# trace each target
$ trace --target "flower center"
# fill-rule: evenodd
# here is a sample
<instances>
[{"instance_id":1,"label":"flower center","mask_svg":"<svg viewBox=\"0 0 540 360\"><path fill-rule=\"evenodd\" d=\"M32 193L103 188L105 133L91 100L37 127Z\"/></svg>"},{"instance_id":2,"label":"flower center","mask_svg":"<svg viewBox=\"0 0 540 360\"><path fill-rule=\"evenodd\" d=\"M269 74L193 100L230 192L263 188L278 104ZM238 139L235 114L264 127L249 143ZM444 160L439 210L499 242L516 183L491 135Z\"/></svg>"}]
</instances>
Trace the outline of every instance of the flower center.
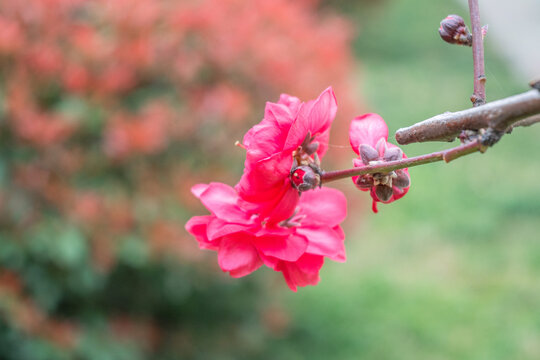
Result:
<instances>
[{"instance_id":1,"label":"flower center","mask_svg":"<svg viewBox=\"0 0 540 360\"><path fill-rule=\"evenodd\" d=\"M289 228L294 227L299 227L301 224L301 220L305 219L306 215L298 215L298 213L299 209L297 207L294 212L288 219L284 220L279 223L280 226Z\"/></svg>"},{"instance_id":2,"label":"flower center","mask_svg":"<svg viewBox=\"0 0 540 360\"><path fill-rule=\"evenodd\" d=\"M313 189L321 186L321 175L320 162L316 151L319 146L318 142L313 142L314 138L311 136L311 132L308 132L301 145L292 153L293 161L289 177L294 188L301 192Z\"/></svg>"}]
</instances>

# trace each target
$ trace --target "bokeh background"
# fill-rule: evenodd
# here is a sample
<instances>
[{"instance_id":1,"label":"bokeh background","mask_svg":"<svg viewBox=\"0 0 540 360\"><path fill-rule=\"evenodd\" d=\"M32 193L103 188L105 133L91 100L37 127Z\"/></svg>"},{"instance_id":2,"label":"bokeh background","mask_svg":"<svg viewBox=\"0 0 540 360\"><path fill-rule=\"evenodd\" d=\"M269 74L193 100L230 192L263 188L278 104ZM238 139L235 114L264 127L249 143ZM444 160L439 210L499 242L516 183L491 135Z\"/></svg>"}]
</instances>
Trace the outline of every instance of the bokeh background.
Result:
<instances>
[{"instance_id":1,"label":"bokeh background","mask_svg":"<svg viewBox=\"0 0 540 360\"><path fill-rule=\"evenodd\" d=\"M472 84L471 50L446 44L438 38L439 20L454 12L468 18L463 2L422 0L404 1L128 0L3 0L0 9L0 360L66 359L104 360L171 359L538 359L540 355L540 161L538 143L540 127L518 129L485 154L474 154L449 164L434 164L411 169L412 186L408 196L372 215L368 198L346 181L335 185L347 193L350 204L346 224L348 261L344 264L328 263L322 268L320 285L289 292L280 274L264 268L243 279L231 279L218 269L215 253L202 251L182 227L189 217L205 211L188 190L194 183L216 181L235 184L241 174L244 154L233 142L260 119L265 101L275 101L283 91L309 100L332 84L340 105L325 169L349 165L352 154L347 144L348 120L368 110L382 114L391 131L442 112L468 108ZM486 45L487 93L492 100L527 90L526 82L508 53L488 34ZM451 146L447 144L415 144L403 148L411 156Z\"/></svg>"}]
</instances>

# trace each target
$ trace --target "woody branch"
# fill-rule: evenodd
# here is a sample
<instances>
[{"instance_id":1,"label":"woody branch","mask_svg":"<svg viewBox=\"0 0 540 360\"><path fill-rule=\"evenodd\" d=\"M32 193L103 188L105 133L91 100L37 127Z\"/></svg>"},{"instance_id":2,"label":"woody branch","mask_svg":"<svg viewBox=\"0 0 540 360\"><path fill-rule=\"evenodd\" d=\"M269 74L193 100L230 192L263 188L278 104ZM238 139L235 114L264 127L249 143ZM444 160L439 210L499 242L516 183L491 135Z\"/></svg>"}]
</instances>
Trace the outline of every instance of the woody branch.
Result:
<instances>
[{"instance_id":1,"label":"woody branch","mask_svg":"<svg viewBox=\"0 0 540 360\"><path fill-rule=\"evenodd\" d=\"M486 98L485 85L486 79L484 67L484 55L483 38L480 19L478 0L468 0L470 14L472 33L472 43L474 75L474 91L471 100L475 108L486 103Z\"/></svg>"},{"instance_id":2,"label":"woody branch","mask_svg":"<svg viewBox=\"0 0 540 360\"><path fill-rule=\"evenodd\" d=\"M485 84L483 38L480 23L478 0L469 0L469 4L472 29L472 38L474 73L474 92L471 98L474 108L453 113L447 112L423 121L406 128L399 129L395 136L398 143L402 145L418 142L433 141L451 141L461 134L466 130L475 130L474 135L463 139L464 143L451 149L409 158L344 170L330 171L322 171L320 182L324 183L353 176L378 173L386 173L396 170L441 161L449 162L457 158L477 152L484 152L488 146L494 145L502 136L518 126L528 126L540 122L540 80L529 84L535 89L524 93L489 103L485 105ZM468 36L458 38L463 41L461 45L471 45ZM456 43L458 37L449 40L441 34L445 41ZM440 29L444 32L448 29Z\"/></svg>"},{"instance_id":3,"label":"woody branch","mask_svg":"<svg viewBox=\"0 0 540 360\"><path fill-rule=\"evenodd\" d=\"M403 145L417 142L436 141L451 141L464 130L477 130L490 128L500 132L505 132L516 126L527 126L540 121L540 91L535 89L527 92L485 104L481 106L456 112L447 112L433 117L408 127L400 129L396 132L395 136L398 143ZM538 85L532 84L540 87L540 81Z\"/></svg>"}]
</instances>

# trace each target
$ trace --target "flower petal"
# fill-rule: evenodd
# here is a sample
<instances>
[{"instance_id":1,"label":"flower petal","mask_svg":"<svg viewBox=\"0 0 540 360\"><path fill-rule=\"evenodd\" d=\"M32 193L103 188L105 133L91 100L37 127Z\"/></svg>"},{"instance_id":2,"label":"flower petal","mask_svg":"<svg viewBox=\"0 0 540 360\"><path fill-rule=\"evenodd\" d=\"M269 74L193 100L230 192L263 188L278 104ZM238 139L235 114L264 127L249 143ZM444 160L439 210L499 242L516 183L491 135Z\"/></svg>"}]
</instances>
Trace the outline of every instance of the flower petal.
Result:
<instances>
[{"instance_id":1,"label":"flower petal","mask_svg":"<svg viewBox=\"0 0 540 360\"><path fill-rule=\"evenodd\" d=\"M206 231L207 235L209 241L213 241L221 237L240 232L245 231L250 227L250 225L240 224L231 223L221 219L217 218L213 218L208 224Z\"/></svg>"},{"instance_id":2,"label":"flower petal","mask_svg":"<svg viewBox=\"0 0 540 360\"><path fill-rule=\"evenodd\" d=\"M191 191L194 196L198 198L200 198L200 196L209 186L209 184L197 184L193 186L192 185Z\"/></svg>"},{"instance_id":3,"label":"flower petal","mask_svg":"<svg viewBox=\"0 0 540 360\"><path fill-rule=\"evenodd\" d=\"M295 149L300 145L308 133L315 137L314 141L320 142L317 152L320 157L324 156L328 145L329 132L331 124L335 117L337 110L337 103L333 89L329 87L321 93L317 99L305 103L300 107L297 118L290 128L285 144L284 149Z\"/></svg>"},{"instance_id":4,"label":"flower petal","mask_svg":"<svg viewBox=\"0 0 540 360\"><path fill-rule=\"evenodd\" d=\"M296 208L300 198L300 196L297 190L293 188L291 184L288 184L284 189L284 191L274 204L260 214L261 217L266 219L270 224L274 224L287 219L293 214Z\"/></svg>"},{"instance_id":5,"label":"flower petal","mask_svg":"<svg viewBox=\"0 0 540 360\"><path fill-rule=\"evenodd\" d=\"M282 193L284 184L290 184L289 175L292 164L292 158L291 154L279 153L269 158L254 162L250 162L251 152L248 152L248 156L245 167L244 174L235 188L241 198L247 201L256 203L267 202L275 202L277 197Z\"/></svg>"},{"instance_id":6,"label":"flower petal","mask_svg":"<svg viewBox=\"0 0 540 360\"><path fill-rule=\"evenodd\" d=\"M350 125L349 138L352 149L359 155L359 146L363 143L375 148L378 141L382 138L387 139L388 137L388 128L384 120L378 114L368 113L353 119Z\"/></svg>"},{"instance_id":7,"label":"flower petal","mask_svg":"<svg viewBox=\"0 0 540 360\"><path fill-rule=\"evenodd\" d=\"M194 216L186 223L185 228L188 232L194 236L199 243L200 248L212 250L217 250L218 246L210 241L207 236L207 229L208 223L212 221L216 217L209 215L204 216Z\"/></svg>"},{"instance_id":8,"label":"flower petal","mask_svg":"<svg viewBox=\"0 0 540 360\"><path fill-rule=\"evenodd\" d=\"M282 260L280 260L274 257L268 256L267 256L263 253L259 252L259 256L261 259L264 265L274 270L275 271L279 271L278 267L279 267Z\"/></svg>"},{"instance_id":9,"label":"flower petal","mask_svg":"<svg viewBox=\"0 0 540 360\"><path fill-rule=\"evenodd\" d=\"M214 215L221 219L231 222L245 222L249 220L250 216L237 205L238 199L238 195L234 188L222 183L210 183L204 191L200 193L199 197L204 206L210 210Z\"/></svg>"},{"instance_id":10,"label":"flower petal","mask_svg":"<svg viewBox=\"0 0 540 360\"><path fill-rule=\"evenodd\" d=\"M226 236L222 238L218 255L218 264L224 272L229 272L232 277L241 277L247 275L260 267L262 263L255 248L250 241L250 235L240 233L240 234Z\"/></svg>"},{"instance_id":11,"label":"flower petal","mask_svg":"<svg viewBox=\"0 0 540 360\"><path fill-rule=\"evenodd\" d=\"M253 243L260 252L267 256L271 256L286 261L296 261L304 254L308 246L308 243L305 237L304 237L293 234L289 236L266 236L254 239Z\"/></svg>"},{"instance_id":12,"label":"flower petal","mask_svg":"<svg viewBox=\"0 0 540 360\"><path fill-rule=\"evenodd\" d=\"M285 140L287 132L290 128L296 118L297 113L300 103L298 105L294 105L295 109L291 108L285 104L280 103L276 103L266 102L265 113L264 119L280 129L280 130L284 131L285 137L283 140ZM281 145L285 144L283 142Z\"/></svg>"},{"instance_id":13,"label":"flower petal","mask_svg":"<svg viewBox=\"0 0 540 360\"><path fill-rule=\"evenodd\" d=\"M301 104L301 101L297 97L291 96L287 94L281 94L279 99L278 104L282 104L286 106L290 109L291 113L296 115Z\"/></svg>"},{"instance_id":14,"label":"flower petal","mask_svg":"<svg viewBox=\"0 0 540 360\"><path fill-rule=\"evenodd\" d=\"M322 188L309 191L303 193L298 204L299 208L299 215L305 215L305 218L302 222L302 224L309 225L323 225L331 227L338 225L347 217L347 201L345 196L340 190L324 187Z\"/></svg>"},{"instance_id":15,"label":"flower petal","mask_svg":"<svg viewBox=\"0 0 540 360\"><path fill-rule=\"evenodd\" d=\"M277 268L282 272L287 284L292 291L297 291L297 286L315 285L320 281L319 271L324 262L324 258L320 256L308 254L304 254L297 262L281 262Z\"/></svg>"},{"instance_id":16,"label":"flower petal","mask_svg":"<svg viewBox=\"0 0 540 360\"><path fill-rule=\"evenodd\" d=\"M287 134L287 130L284 130L272 123L263 121L261 124L256 125L247 132L243 140L243 144L247 147L249 156L246 158L246 162L255 162L271 156L281 151L282 151Z\"/></svg>"},{"instance_id":17,"label":"flower petal","mask_svg":"<svg viewBox=\"0 0 540 360\"><path fill-rule=\"evenodd\" d=\"M336 254L336 256L332 258L331 259L338 262L345 262L346 260L345 247L343 247L343 252ZM345 238L345 234L343 230L340 226L335 226L333 229L338 235L340 238L344 240Z\"/></svg>"},{"instance_id":18,"label":"flower petal","mask_svg":"<svg viewBox=\"0 0 540 360\"><path fill-rule=\"evenodd\" d=\"M339 260L344 258L344 239L341 234L326 226L322 226L317 228L305 227L297 228L297 233L304 236L308 239L307 253L329 257L330 259L339 261Z\"/></svg>"}]
</instances>

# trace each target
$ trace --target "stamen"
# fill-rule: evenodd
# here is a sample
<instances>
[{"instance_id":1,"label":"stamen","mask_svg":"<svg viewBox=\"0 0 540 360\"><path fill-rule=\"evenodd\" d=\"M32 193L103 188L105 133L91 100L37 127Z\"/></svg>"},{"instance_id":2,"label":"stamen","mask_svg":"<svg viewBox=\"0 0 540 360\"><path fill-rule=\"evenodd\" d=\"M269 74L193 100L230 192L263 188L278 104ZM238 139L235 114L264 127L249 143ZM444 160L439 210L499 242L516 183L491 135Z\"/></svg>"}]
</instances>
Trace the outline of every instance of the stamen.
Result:
<instances>
[{"instance_id":1,"label":"stamen","mask_svg":"<svg viewBox=\"0 0 540 360\"><path fill-rule=\"evenodd\" d=\"M245 150L247 150L247 149L243 144L238 141L236 141L234 145L241 148Z\"/></svg>"}]
</instances>

